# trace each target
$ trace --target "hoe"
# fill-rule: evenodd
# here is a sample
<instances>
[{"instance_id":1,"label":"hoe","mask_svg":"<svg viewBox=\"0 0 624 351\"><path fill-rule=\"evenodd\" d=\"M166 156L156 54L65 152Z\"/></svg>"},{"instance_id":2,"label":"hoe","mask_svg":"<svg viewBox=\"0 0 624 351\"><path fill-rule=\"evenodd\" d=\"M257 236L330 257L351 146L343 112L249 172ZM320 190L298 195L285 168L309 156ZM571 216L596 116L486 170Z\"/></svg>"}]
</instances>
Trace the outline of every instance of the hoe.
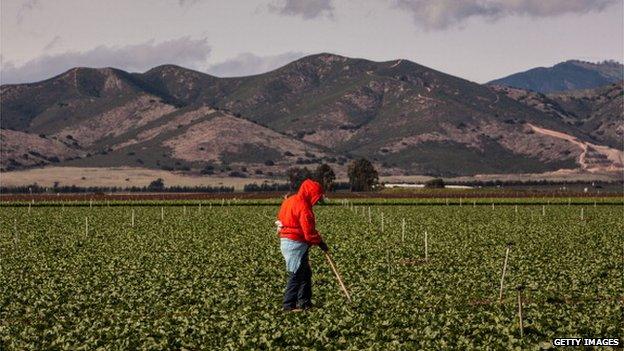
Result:
<instances>
[{"instance_id":1,"label":"hoe","mask_svg":"<svg viewBox=\"0 0 624 351\"><path fill-rule=\"evenodd\" d=\"M349 303L353 302L352 301L349 293L345 286L341 277L329 252L324 252L326 259L338 281L339 284L342 291L345 295Z\"/></svg>"}]
</instances>

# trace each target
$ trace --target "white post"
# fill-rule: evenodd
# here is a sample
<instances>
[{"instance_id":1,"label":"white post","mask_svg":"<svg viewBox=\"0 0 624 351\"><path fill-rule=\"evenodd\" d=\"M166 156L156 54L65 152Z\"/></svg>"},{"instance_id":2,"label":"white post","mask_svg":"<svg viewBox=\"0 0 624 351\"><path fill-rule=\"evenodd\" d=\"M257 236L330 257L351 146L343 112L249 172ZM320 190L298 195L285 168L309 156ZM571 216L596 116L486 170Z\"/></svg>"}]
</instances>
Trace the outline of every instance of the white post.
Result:
<instances>
[{"instance_id":1,"label":"white post","mask_svg":"<svg viewBox=\"0 0 624 351\"><path fill-rule=\"evenodd\" d=\"M405 219L402 219L402 242L406 241L405 240L405 230L406 224Z\"/></svg>"},{"instance_id":2,"label":"white post","mask_svg":"<svg viewBox=\"0 0 624 351\"><path fill-rule=\"evenodd\" d=\"M425 261L428 261L428 235L427 231L425 231L424 236L425 255Z\"/></svg>"},{"instance_id":3,"label":"white post","mask_svg":"<svg viewBox=\"0 0 624 351\"><path fill-rule=\"evenodd\" d=\"M518 206L516 203L515 208L515 213L518 213Z\"/></svg>"},{"instance_id":4,"label":"white post","mask_svg":"<svg viewBox=\"0 0 624 351\"><path fill-rule=\"evenodd\" d=\"M85 236L88 236L88 217L85 217Z\"/></svg>"},{"instance_id":5,"label":"white post","mask_svg":"<svg viewBox=\"0 0 624 351\"><path fill-rule=\"evenodd\" d=\"M459 203L460 207L462 207L462 199L460 196Z\"/></svg>"},{"instance_id":6,"label":"white post","mask_svg":"<svg viewBox=\"0 0 624 351\"><path fill-rule=\"evenodd\" d=\"M203 204L199 203L198 211L201 212L202 206L202 205Z\"/></svg>"},{"instance_id":7,"label":"white post","mask_svg":"<svg viewBox=\"0 0 624 351\"><path fill-rule=\"evenodd\" d=\"M32 213L31 212L31 203L29 203L28 208L28 214Z\"/></svg>"},{"instance_id":8,"label":"white post","mask_svg":"<svg viewBox=\"0 0 624 351\"><path fill-rule=\"evenodd\" d=\"M186 207L184 204L183 209L183 214L186 215Z\"/></svg>"},{"instance_id":9,"label":"white post","mask_svg":"<svg viewBox=\"0 0 624 351\"><path fill-rule=\"evenodd\" d=\"M585 220L584 219L584 208L581 208L581 221Z\"/></svg>"},{"instance_id":10,"label":"white post","mask_svg":"<svg viewBox=\"0 0 624 351\"><path fill-rule=\"evenodd\" d=\"M382 211L381 213L381 230L382 234L384 230L384 215Z\"/></svg>"},{"instance_id":11,"label":"white post","mask_svg":"<svg viewBox=\"0 0 624 351\"><path fill-rule=\"evenodd\" d=\"M491 207L492 205L492 210L494 210L494 204L492 201Z\"/></svg>"},{"instance_id":12,"label":"white post","mask_svg":"<svg viewBox=\"0 0 624 351\"><path fill-rule=\"evenodd\" d=\"M476 200L473 200L473 207L476 207Z\"/></svg>"},{"instance_id":13,"label":"white post","mask_svg":"<svg viewBox=\"0 0 624 351\"><path fill-rule=\"evenodd\" d=\"M522 339L524 333L523 318L522 294L523 287L520 285L517 289L518 307L519 321L520 335Z\"/></svg>"},{"instance_id":14,"label":"white post","mask_svg":"<svg viewBox=\"0 0 624 351\"><path fill-rule=\"evenodd\" d=\"M90 199L89 203L89 207L92 208L92 199Z\"/></svg>"},{"instance_id":15,"label":"white post","mask_svg":"<svg viewBox=\"0 0 624 351\"><path fill-rule=\"evenodd\" d=\"M132 209L131 222L131 227L134 227L135 217L135 213L134 209Z\"/></svg>"},{"instance_id":16,"label":"white post","mask_svg":"<svg viewBox=\"0 0 624 351\"><path fill-rule=\"evenodd\" d=\"M161 220L164 220L164 207L161 207Z\"/></svg>"},{"instance_id":17,"label":"white post","mask_svg":"<svg viewBox=\"0 0 624 351\"><path fill-rule=\"evenodd\" d=\"M545 205L543 205L542 212L542 216L545 216L546 212L545 211Z\"/></svg>"},{"instance_id":18,"label":"white post","mask_svg":"<svg viewBox=\"0 0 624 351\"><path fill-rule=\"evenodd\" d=\"M14 233L13 237L14 241L14 243L16 246L19 240L19 239L17 231L17 218L15 218L14 221Z\"/></svg>"},{"instance_id":19,"label":"white post","mask_svg":"<svg viewBox=\"0 0 624 351\"><path fill-rule=\"evenodd\" d=\"M368 218L369 224L372 223L371 210L370 205L368 208Z\"/></svg>"},{"instance_id":20,"label":"white post","mask_svg":"<svg viewBox=\"0 0 624 351\"><path fill-rule=\"evenodd\" d=\"M509 245L508 247L507 245L506 251L503 269L501 277L499 295L499 303L502 303L503 295L504 279L506 271L508 260L510 249Z\"/></svg>"}]
</instances>

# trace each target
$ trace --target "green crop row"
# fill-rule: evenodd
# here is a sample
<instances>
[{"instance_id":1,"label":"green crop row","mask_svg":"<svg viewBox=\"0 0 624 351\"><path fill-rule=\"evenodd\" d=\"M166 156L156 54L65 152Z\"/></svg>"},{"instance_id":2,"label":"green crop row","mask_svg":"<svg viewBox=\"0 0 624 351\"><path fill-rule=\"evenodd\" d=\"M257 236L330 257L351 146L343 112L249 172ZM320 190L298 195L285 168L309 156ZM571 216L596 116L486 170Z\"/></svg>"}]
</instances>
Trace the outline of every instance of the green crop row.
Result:
<instances>
[{"instance_id":1,"label":"green crop row","mask_svg":"<svg viewBox=\"0 0 624 351\"><path fill-rule=\"evenodd\" d=\"M585 205L589 206L610 205L624 205L624 198L615 196L607 197L521 197L514 198L510 197L486 197L478 198L468 197L464 198L460 197L416 198L342 198L338 196L334 197L330 194L324 206L357 206L368 205L385 206L398 205L402 206L415 205L438 205L461 206L504 205ZM100 207L123 206L201 206L208 208L234 206L278 206L283 198L255 199L234 199L214 199L200 200L196 199L182 200L96 200L90 199L69 201L65 200L35 200L1 201L0 207L33 206L31 207L42 206L63 207L82 206Z\"/></svg>"},{"instance_id":2,"label":"green crop row","mask_svg":"<svg viewBox=\"0 0 624 351\"><path fill-rule=\"evenodd\" d=\"M0 350L59 349L73 350L116 349L164 350L179 349L233 350L250 349L349 349L353 350L484 349L535 349L548 346L554 337L622 337L624 261L624 221L622 205L581 206L541 205L449 206L401 206L379 206L376 200L365 204L315 207L319 230L327 242L354 302L348 305L319 249L312 249L314 302L320 307L304 313L284 314L280 308L286 273L273 223L278 206L198 206L197 202L164 203L182 206L92 206L6 207L0 210ZM517 285L523 285L523 336L519 333ZM510 248L501 302L498 297L506 248ZM425 234L427 238L427 261L425 257Z\"/></svg>"}]
</instances>

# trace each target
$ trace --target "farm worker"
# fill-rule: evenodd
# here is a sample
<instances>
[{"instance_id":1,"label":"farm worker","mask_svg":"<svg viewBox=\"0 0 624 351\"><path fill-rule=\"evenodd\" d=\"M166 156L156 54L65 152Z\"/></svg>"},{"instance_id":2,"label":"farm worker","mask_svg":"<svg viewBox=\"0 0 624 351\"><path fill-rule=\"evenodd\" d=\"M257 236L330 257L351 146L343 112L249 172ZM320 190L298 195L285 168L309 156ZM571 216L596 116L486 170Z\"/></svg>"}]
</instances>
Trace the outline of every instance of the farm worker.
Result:
<instances>
[{"instance_id":1,"label":"farm worker","mask_svg":"<svg viewBox=\"0 0 624 351\"><path fill-rule=\"evenodd\" d=\"M306 178L296 194L285 199L281 206L276 223L280 239L280 248L286 262L286 267L289 274L283 302L284 311L299 311L311 308L312 304L311 300L312 296L311 282L312 274L308 259L310 246L318 245L325 252L328 248L315 228L315 218L312 207L323 200L323 187L317 182Z\"/></svg>"}]
</instances>

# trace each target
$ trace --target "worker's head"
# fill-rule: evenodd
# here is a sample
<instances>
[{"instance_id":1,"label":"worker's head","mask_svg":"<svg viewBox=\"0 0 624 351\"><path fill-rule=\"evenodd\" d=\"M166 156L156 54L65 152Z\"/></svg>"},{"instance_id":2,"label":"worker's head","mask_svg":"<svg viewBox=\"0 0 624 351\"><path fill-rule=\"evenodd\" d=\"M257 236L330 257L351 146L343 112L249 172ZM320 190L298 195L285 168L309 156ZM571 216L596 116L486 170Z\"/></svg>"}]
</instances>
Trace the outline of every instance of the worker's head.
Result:
<instances>
[{"instance_id":1,"label":"worker's head","mask_svg":"<svg viewBox=\"0 0 624 351\"><path fill-rule=\"evenodd\" d=\"M322 186L317 182L310 179L304 180L299 189L298 194L307 201L313 206L320 202L324 195Z\"/></svg>"}]
</instances>

